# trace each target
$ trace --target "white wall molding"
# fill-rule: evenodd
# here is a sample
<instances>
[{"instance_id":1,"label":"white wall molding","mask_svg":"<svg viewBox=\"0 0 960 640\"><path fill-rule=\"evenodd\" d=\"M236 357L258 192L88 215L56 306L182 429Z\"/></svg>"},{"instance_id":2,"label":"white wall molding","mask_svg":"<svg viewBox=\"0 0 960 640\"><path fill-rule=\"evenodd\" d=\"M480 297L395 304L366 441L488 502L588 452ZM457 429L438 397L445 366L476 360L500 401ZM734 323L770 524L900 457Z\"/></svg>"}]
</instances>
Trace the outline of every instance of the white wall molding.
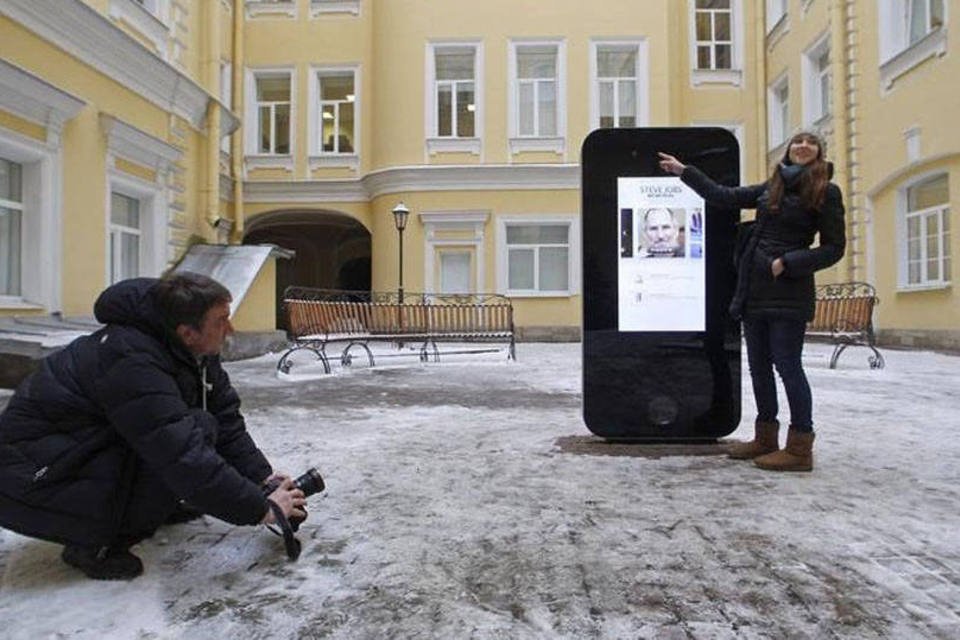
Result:
<instances>
[{"instance_id":1,"label":"white wall molding","mask_svg":"<svg viewBox=\"0 0 960 640\"><path fill-rule=\"evenodd\" d=\"M106 133L109 153L137 164L153 169L161 175L167 173L173 164L179 160L182 154L179 149L112 116L105 114L101 114L100 119L101 126Z\"/></svg>"},{"instance_id":2,"label":"white wall molding","mask_svg":"<svg viewBox=\"0 0 960 640\"><path fill-rule=\"evenodd\" d=\"M170 29L166 21L167 7L164 3L157 4L155 13L140 3L133 0L110 0L108 11L109 16L124 22L133 28L153 44L156 53L165 60L169 60L168 40L170 35Z\"/></svg>"},{"instance_id":3,"label":"white wall molding","mask_svg":"<svg viewBox=\"0 0 960 640\"><path fill-rule=\"evenodd\" d=\"M69 54L166 111L171 111L188 120L195 129L200 130L205 116L208 100L212 97L195 81L162 59L93 8L80 0L5 0L0 6L0 13L7 16Z\"/></svg>"},{"instance_id":4,"label":"white wall molding","mask_svg":"<svg viewBox=\"0 0 960 640\"><path fill-rule=\"evenodd\" d=\"M60 147L60 136L64 123L76 116L86 103L82 100L57 88L27 71L0 59L0 108L28 121L44 126L47 134L47 143L50 148Z\"/></svg>"},{"instance_id":5,"label":"white wall molding","mask_svg":"<svg viewBox=\"0 0 960 640\"><path fill-rule=\"evenodd\" d=\"M398 167L369 173L362 179L371 199L386 194L413 191L511 190L578 189L580 185L580 168L578 164L532 164L493 165L446 165Z\"/></svg>"},{"instance_id":6,"label":"white wall molding","mask_svg":"<svg viewBox=\"0 0 960 640\"><path fill-rule=\"evenodd\" d=\"M429 293L437 293L437 284L434 277L439 253L444 247L470 248L470 253L475 265L473 288L474 292L486 291L484 276L485 267L483 247L484 241L484 228L490 216L490 211L438 211L436 212L422 212L418 216L425 229L424 238L424 292ZM469 237L445 240L438 238L438 231L469 231L473 234Z\"/></svg>"},{"instance_id":7,"label":"white wall molding","mask_svg":"<svg viewBox=\"0 0 960 640\"><path fill-rule=\"evenodd\" d=\"M472 165L414 166L386 169L368 174L362 178L354 180L250 181L244 182L244 196L246 201L262 203L367 202L380 196L398 193L425 191L514 190L576 190L580 188L580 166L576 164L515 164L511 165Z\"/></svg>"}]
</instances>

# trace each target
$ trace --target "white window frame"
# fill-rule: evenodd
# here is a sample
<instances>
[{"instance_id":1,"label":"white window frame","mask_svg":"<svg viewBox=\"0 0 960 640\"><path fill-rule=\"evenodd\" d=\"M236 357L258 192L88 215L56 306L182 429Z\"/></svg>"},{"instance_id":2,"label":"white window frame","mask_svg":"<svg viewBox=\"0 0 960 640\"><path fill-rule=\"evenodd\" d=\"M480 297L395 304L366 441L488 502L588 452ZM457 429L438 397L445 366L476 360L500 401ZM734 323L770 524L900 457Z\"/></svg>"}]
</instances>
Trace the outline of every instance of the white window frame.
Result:
<instances>
[{"instance_id":1,"label":"white window frame","mask_svg":"<svg viewBox=\"0 0 960 640\"><path fill-rule=\"evenodd\" d=\"M636 75L633 79L636 89L636 110L635 117L637 127L644 127L649 125L649 79L648 46L646 39L626 40L619 39L615 40L595 39L590 42L590 121L592 130L600 127L600 84L602 80L599 76L598 65L598 57L600 50L606 47L636 48Z\"/></svg>"},{"instance_id":2,"label":"white window frame","mask_svg":"<svg viewBox=\"0 0 960 640\"><path fill-rule=\"evenodd\" d=\"M115 226L111 219L111 193L118 193L140 201L140 223L139 276L158 277L166 267L167 259L166 250L169 237L163 188L159 185L108 166L107 175L105 211L105 228L109 231L105 235L104 256L105 260L104 283L109 284L112 280L112 267L110 247L110 236Z\"/></svg>"},{"instance_id":3,"label":"white window frame","mask_svg":"<svg viewBox=\"0 0 960 640\"><path fill-rule=\"evenodd\" d=\"M297 75L293 67L259 67L246 69L245 96L245 164L248 169L264 167L278 167L293 172L293 159L296 153L297 109ZM288 154L259 153L259 106L256 82L258 77L270 76L287 75L290 81L290 124L289 139L290 149Z\"/></svg>"},{"instance_id":4,"label":"white window frame","mask_svg":"<svg viewBox=\"0 0 960 640\"><path fill-rule=\"evenodd\" d=\"M498 216L496 228L497 284L497 292L515 298L561 298L574 296L580 294L580 223L579 216L575 214L537 214L531 215L511 214ZM568 287L567 291L513 290L509 288L509 246L507 242L507 227L513 225L557 225L563 224L568 226Z\"/></svg>"},{"instance_id":5,"label":"white window frame","mask_svg":"<svg viewBox=\"0 0 960 640\"><path fill-rule=\"evenodd\" d=\"M731 69L698 69L697 65L696 0L688 0L689 31L688 31L691 80L693 86L704 84L727 84L739 87L743 81L743 67L744 61L743 42L744 38L743 15L743 0L731 0Z\"/></svg>"},{"instance_id":6,"label":"white window frame","mask_svg":"<svg viewBox=\"0 0 960 640\"><path fill-rule=\"evenodd\" d=\"M143 221L143 203L140 199L115 190L110 192L110 218L108 222L108 239L107 243L108 249L108 284L113 284L127 278L140 276L143 263L142 256L144 245L142 226L132 227L115 223L112 218L113 195L119 195L137 203L138 218L141 225ZM118 276L117 272L120 268L121 254L113 251L122 246L122 241L125 236L131 236L136 238L137 246L137 263L136 273Z\"/></svg>"},{"instance_id":7,"label":"white window frame","mask_svg":"<svg viewBox=\"0 0 960 640\"><path fill-rule=\"evenodd\" d=\"M943 0L944 23L937 27L929 27L925 35L911 44L909 34L910 22L911 0L877 0L878 26L878 38L881 88L886 92L891 89L895 80L913 69L931 57L941 57L947 54L947 33L950 16L950 1ZM929 15L929 3L933 0L926 0Z\"/></svg>"},{"instance_id":8,"label":"white window frame","mask_svg":"<svg viewBox=\"0 0 960 640\"><path fill-rule=\"evenodd\" d=\"M525 152L551 152L561 155L565 155L566 147L567 115L566 88L567 83L566 44L565 39L513 39L508 44L508 73L510 78L508 89L509 154L513 155ZM554 47L556 51L556 75L555 79L556 105L556 134L551 136L541 135L537 132L532 135L521 135L519 125L520 114L519 107L520 80L518 76L518 66L517 49L524 47Z\"/></svg>"},{"instance_id":9,"label":"white window frame","mask_svg":"<svg viewBox=\"0 0 960 640\"><path fill-rule=\"evenodd\" d=\"M23 164L0 155L0 161L20 167L20 200L11 200L0 197L0 208L16 211L20 216L20 223L19 236L17 240L17 246L19 257L19 263L17 267L17 288L21 292L14 294L0 292L0 307L5 302L18 301L22 298L23 281L25 265L23 245L25 237L24 227L26 222L24 201L25 195L24 182L25 184ZM0 250L4 250L1 245Z\"/></svg>"},{"instance_id":10,"label":"white window frame","mask_svg":"<svg viewBox=\"0 0 960 640\"><path fill-rule=\"evenodd\" d=\"M803 123L808 127L818 124L832 116L832 90L833 86L832 59L833 53L830 46L830 36L829 32L819 37L804 53L801 59L803 90ZM826 54L831 58L825 70L819 68L820 59ZM827 84L827 94L823 95L823 82L825 76ZM824 112L823 105L824 97L827 102L827 107Z\"/></svg>"},{"instance_id":11,"label":"white window frame","mask_svg":"<svg viewBox=\"0 0 960 640\"><path fill-rule=\"evenodd\" d=\"M949 174L943 170L936 170L918 176L900 187L897 192L897 216L898 278L898 290L906 292L948 288L953 280L944 279L944 242L943 219L950 216L950 201L915 211L908 211L908 190L932 179L946 175L949 183ZM919 216L921 223L921 255L920 259L921 279L919 283L910 283L909 275L908 219ZM927 250L926 239L927 217L932 214L937 215L939 232L938 241L938 266L940 277L936 279L927 278ZM954 258L955 250L951 245L950 249L951 277L956 268ZM948 234L952 233L953 223L951 219Z\"/></svg>"},{"instance_id":12,"label":"white window frame","mask_svg":"<svg viewBox=\"0 0 960 640\"><path fill-rule=\"evenodd\" d=\"M788 75L784 73L768 87L768 151L772 151L782 146L789 140L791 128L790 121L790 87ZM787 92L786 101L782 101L780 95L785 88Z\"/></svg>"},{"instance_id":13,"label":"white window frame","mask_svg":"<svg viewBox=\"0 0 960 640\"><path fill-rule=\"evenodd\" d=\"M59 310L61 302L61 277L62 251L60 250L62 234L61 192L62 186L60 150L0 127L0 156L22 165L21 202L22 206L20 296L0 296L0 309L28 309L45 308L49 311Z\"/></svg>"},{"instance_id":14,"label":"white window frame","mask_svg":"<svg viewBox=\"0 0 960 640\"><path fill-rule=\"evenodd\" d=\"M766 32L768 36L781 25L781 23L785 24L788 17L788 0L766 0Z\"/></svg>"},{"instance_id":15,"label":"white window frame","mask_svg":"<svg viewBox=\"0 0 960 640\"><path fill-rule=\"evenodd\" d=\"M427 158L438 153L459 152L481 155L482 147L484 114L483 61L483 42L476 40L436 41L426 43L425 60L425 153ZM474 52L474 74L472 82L474 87L474 137L457 137L455 126L451 129L453 136L438 136L438 129L436 63L436 56L438 49L469 48Z\"/></svg>"},{"instance_id":16,"label":"white window frame","mask_svg":"<svg viewBox=\"0 0 960 640\"><path fill-rule=\"evenodd\" d=\"M472 251L475 262L475 273L474 292L486 292L485 277L484 248L486 223L490 216L489 211L429 211L420 213L419 217L424 227L424 293L439 293L439 285L435 277L439 263L440 252L453 247L459 249ZM444 232L454 232L458 236L454 238L442 238Z\"/></svg>"},{"instance_id":17,"label":"white window frame","mask_svg":"<svg viewBox=\"0 0 960 640\"><path fill-rule=\"evenodd\" d=\"M310 164L311 170L321 167L345 167L355 170L359 167L361 119L361 79L359 65L314 65L309 68L308 91L308 127ZM351 137L353 144L353 152L331 152L323 151L322 142L321 78L322 76L351 75L353 82L354 123Z\"/></svg>"}]
</instances>

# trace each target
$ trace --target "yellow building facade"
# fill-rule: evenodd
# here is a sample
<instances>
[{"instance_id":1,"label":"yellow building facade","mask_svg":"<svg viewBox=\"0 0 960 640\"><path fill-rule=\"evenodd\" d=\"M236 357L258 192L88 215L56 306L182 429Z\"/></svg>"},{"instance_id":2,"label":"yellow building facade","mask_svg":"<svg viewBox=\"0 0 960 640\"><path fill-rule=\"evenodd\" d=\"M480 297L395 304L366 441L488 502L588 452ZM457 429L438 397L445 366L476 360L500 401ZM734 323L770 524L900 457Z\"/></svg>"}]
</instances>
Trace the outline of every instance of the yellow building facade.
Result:
<instances>
[{"instance_id":1,"label":"yellow building facade","mask_svg":"<svg viewBox=\"0 0 960 640\"><path fill-rule=\"evenodd\" d=\"M195 242L272 243L295 251L297 257L267 269L238 317L244 329L274 328L277 294L287 285L387 291L397 289L401 264L405 289L418 292L500 292L512 298L519 333L527 339L577 339L581 316L579 148L589 132L599 127L723 126L740 140L744 182L763 180L791 131L813 127L826 135L840 185L847 196L850 241L847 258L821 279L871 281L881 296L877 326L888 341L959 347L960 305L950 286L950 193L957 194L959 137L946 122L960 92L947 81L956 62L947 55L949 26L960 29L945 0L766 0L648 0L644 2L553 0L0 0L0 209L9 220L0 235L0 314L88 314L98 292L119 276L160 274ZM390 211L402 201L412 213L401 240Z\"/></svg>"}]
</instances>

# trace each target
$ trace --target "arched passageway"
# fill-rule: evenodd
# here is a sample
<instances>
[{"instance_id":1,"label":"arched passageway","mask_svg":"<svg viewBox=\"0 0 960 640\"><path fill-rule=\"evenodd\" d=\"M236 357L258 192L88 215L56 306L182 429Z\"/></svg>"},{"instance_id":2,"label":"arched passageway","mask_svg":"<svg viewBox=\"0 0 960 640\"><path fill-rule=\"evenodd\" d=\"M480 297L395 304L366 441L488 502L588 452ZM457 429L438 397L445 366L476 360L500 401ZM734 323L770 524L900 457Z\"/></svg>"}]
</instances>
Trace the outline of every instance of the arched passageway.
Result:
<instances>
[{"instance_id":1,"label":"arched passageway","mask_svg":"<svg viewBox=\"0 0 960 640\"><path fill-rule=\"evenodd\" d=\"M335 211L284 210L265 213L248 221L243 244L256 244L271 243L297 253L292 260L277 260L277 328L285 328L282 304L283 291L289 286L303 286L334 289L369 290L371 286L371 243L369 231L354 218Z\"/></svg>"}]
</instances>

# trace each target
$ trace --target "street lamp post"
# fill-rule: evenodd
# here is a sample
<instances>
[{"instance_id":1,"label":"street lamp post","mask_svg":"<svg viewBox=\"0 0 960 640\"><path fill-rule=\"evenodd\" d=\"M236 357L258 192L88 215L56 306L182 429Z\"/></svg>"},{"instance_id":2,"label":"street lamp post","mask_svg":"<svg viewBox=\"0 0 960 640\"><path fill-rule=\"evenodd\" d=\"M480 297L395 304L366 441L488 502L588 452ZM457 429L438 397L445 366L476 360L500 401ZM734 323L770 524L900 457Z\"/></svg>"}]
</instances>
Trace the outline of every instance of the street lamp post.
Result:
<instances>
[{"instance_id":1,"label":"street lamp post","mask_svg":"<svg viewBox=\"0 0 960 640\"><path fill-rule=\"evenodd\" d=\"M409 214L409 210L402 201L393 208L392 213L394 217L395 226L398 232L399 242L399 249L398 253L399 257L398 286L398 302L402 305L404 301L403 278L403 232L405 228Z\"/></svg>"}]
</instances>

